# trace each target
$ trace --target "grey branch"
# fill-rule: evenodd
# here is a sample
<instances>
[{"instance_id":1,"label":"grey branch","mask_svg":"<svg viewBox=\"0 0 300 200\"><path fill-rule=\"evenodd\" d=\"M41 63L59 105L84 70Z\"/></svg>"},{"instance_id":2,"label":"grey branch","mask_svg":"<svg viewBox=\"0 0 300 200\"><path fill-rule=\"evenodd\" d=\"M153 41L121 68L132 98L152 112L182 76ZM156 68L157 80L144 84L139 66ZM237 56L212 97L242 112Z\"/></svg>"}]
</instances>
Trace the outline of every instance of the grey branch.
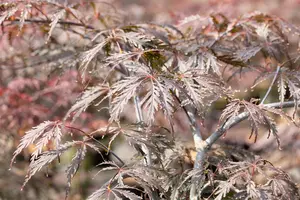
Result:
<instances>
[{"instance_id":1,"label":"grey branch","mask_svg":"<svg viewBox=\"0 0 300 200\"><path fill-rule=\"evenodd\" d=\"M227 130L244 120L249 116L249 114L248 112L244 112L232 118L226 122L217 130L209 137L206 140L207 147L205 148L210 148ZM259 106L261 106L271 108L283 108L294 107L295 103L295 101L289 101L285 102L280 102L265 104Z\"/></svg>"},{"instance_id":2,"label":"grey branch","mask_svg":"<svg viewBox=\"0 0 300 200\"><path fill-rule=\"evenodd\" d=\"M58 24L65 25L76 26L83 27L87 29L95 30L95 28L94 27L90 25L86 25L81 23L78 23L70 21L64 21L60 20L59 19ZM49 20L33 19L25 19L25 22L28 23L36 23L45 24L49 24L53 21ZM3 22L6 22L19 23L20 20L18 19L7 19Z\"/></svg>"},{"instance_id":3,"label":"grey branch","mask_svg":"<svg viewBox=\"0 0 300 200\"><path fill-rule=\"evenodd\" d=\"M201 134L201 130L198 124L197 125L196 117L194 113L191 108L190 109L187 105L186 107L185 105L184 110L186 113L188 117L190 124L192 132L195 145L196 149L197 147L197 145L203 141L202 135Z\"/></svg>"},{"instance_id":4,"label":"grey branch","mask_svg":"<svg viewBox=\"0 0 300 200\"><path fill-rule=\"evenodd\" d=\"M213 133L204 141L201 141L197 146L200 148L197 148L197 153L195 161L194 168L195 169L203 170L205 159L207 153L210 149L213 144L228 130L242 121L248 118L249 114L249 112L243 112L231 118L227 121L225 122ZM259 105L260 106L270 108L283 108L294 107L295 105L295 101L289 101L285 102L279 102L267 104ZM190 193L190 199L196 200L199 198L194 194L196 194L195 187L192 186Z\"/></svg>"}]
</instances>

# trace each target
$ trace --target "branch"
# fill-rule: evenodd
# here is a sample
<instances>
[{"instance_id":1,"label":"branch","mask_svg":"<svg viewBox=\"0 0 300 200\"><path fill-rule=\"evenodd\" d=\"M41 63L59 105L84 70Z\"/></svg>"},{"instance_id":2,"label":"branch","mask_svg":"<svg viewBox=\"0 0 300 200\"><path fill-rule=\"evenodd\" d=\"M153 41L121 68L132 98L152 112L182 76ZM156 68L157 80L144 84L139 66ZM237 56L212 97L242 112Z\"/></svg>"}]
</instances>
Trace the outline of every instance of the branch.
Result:
<instances>
[{"instance_id":1,"label":"branch","mask_svg":"<svg viewBox=\"0 0 300 200\"><path fill-rule=\"evenodd\" d=\"M194 112L193 112L189 110L187 109L189 108L184 107L184 109L187 115L190 122L190 124L192 131L195 147L197 148L198 144L203 141L202 135L201 134L201 130L199 126L196 121L196 118Z\"/></svg>"},{"instance_id":2,"label":"branch","mask_svg":"<svg viewBox=\"0 0 300 200\"><path fill-rule=\"evenodd\" d=\"M246 119L249 115L249 113L248 112L244 112L232 118L226 122L216 131L208 138L206 140L207 148L209 149L224 133L229 129L235 125Z\"/></svg>"},{"instance_id":3,"label":"branch","mask_svg":"<svg viewBox=\"0 0 300 200\"><path fill-rule=\"evenodd\" d=\"M250 113L246 111L246 112L241 113L238 115L229 119L229 120L225 122L213 133L209 136L206 140L199 143L199 148L197 149L197 153L194 166L194 169L205 170L203 169L205 158L207 153L210 149L213 144L227 131L234 126L244 120L248 118L249 114ZM286 102L279 102L267 104L260 105L260 106L270 108L285 108L294 107L295 105L295 101L290 101ZM196 195L195 197L196 191L195 187L192 185L190 193L190 199L193 200L197 200L198 198ZM192 197L192 193L194 194Z\"/></svg>"},{"instance_id":4,"label":"branch","mask_svg":"<svg viewBox=\"0 0 300 200\"><path fill-rule=\"evenodd\" d=\"M95 30L95 28L93 26L87 25L80 23L78 23L70 21L64 21L60 20L59 19L58 24L66 25L77 26L83 27L87 29L90 29ZM51 20L47 20L31 19L26 19L25 22L35 23L48 24L52 23L52 21ZM7 19L3 22L18 22L21 20L17 19Z\"/></svg>"},{"instance_id":5,"label":"branch","mask_svg":"<svg viewBox=\"0 0 300 200\"><path fill-rule=\"evenodd\" d=\"M207 153L203 151L203 142L204 142L203 138L201 134L201 130L199 126L196 121L196 117L191 107L187 106L183 106L183 110L184 110L189 120L191 129L192 131L194 143L197 152L200 152L196 154L199 158L195 160L199 160L201 162L195 162L194 167L194 169L203 169L204 159L206 154ZM192 182L190 192L190 200L196 200L198 199L197 188L197 180L194 178L192 178ZM170 91L180 104L181 104L181 101L174 91Z\"/></svg>"},{"instance_id":6,"label":"branch","mask_svg":"<svg viewBox=\"0 0 300 200\"><path fill-rule=\"evenodd\" d=\"M194 169L202 169L204 164L203 162L206 154L203 150L203 142L204 142L203 138L201 134L201 130L199 126L196 121L196 117L191 107L187 106L183 106L183 110L184 110L189 120L193 136L194 144L197 152L203 152L203 153L197 153L198 159L200 162L195 162L194 167ZM197 200L197 188L196 179L194 178L192 178L192 182L191 186L189 199L192 200ZM180 104L182 104L181 100L180 99L176 94L174 91L170 90L170 91Z\"/></svg>"},{"instance_id":7,"label":"branch","mask_svg":"<svg viewBox=\"0 0 300 200\"><path fill-rule=\"evenodd\" d=\"M208 138L205 141L207 145L208 146L204 147L209 149L227 130L244 120L249 116L249 112L243 112L236 116L223 123L221 127L217 130ZM260 105L261 106L269 108L285 108L294 107L295 105L295 101L289 101L287 102L279 102Z\"/></svg>"}]
</instances>

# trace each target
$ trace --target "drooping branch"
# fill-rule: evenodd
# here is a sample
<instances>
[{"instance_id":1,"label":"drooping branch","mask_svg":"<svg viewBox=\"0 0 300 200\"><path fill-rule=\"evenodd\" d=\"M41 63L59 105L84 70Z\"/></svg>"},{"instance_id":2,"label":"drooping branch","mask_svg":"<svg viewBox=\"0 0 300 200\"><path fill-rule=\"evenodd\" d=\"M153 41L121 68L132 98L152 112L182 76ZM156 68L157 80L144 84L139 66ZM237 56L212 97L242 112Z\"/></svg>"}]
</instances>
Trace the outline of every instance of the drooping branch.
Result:
<instances>
[{"instance_id":1,"label":"drooping branch","mask_svg":"<svg viewBox=\"0 0 300 200\"><path fill-rule=\"evenodd\" d=\"M205 140L206 144L207 144L207 148L210 148L224 133L232 127L244 120L249 116L249 112L244 112L230 119L222 124L219 129L218 129L209 137ZM261 105L262 106L269 108L285 108L294 107L295 103L294 101L289 101L287 102L278 102Z\"/></svg>"},{"instance_id":2,"label":"drooping branch","mask_svg":"<svg viewBox=\"0 0 300 200\"><path fill-rule=\"evenodd\" d=\"M197 153L194 166L194 169L204 170L203 168L205 160L206 155L207 153L215 142L221 137L231 128L249 117L249 112L246 111L241 113L236 116L231 118L225 122L214 132L204 141L198 144L199 148L197 149ZM279 102L260 105L261 106L268 108L285 108L294 107L295 105L295 101L288 101L286 102ZM196 192L194 187L192 186L190 194L190 199L196 200L199 198L195 196ZM195 195L191 196L192 192Z\"/></svg>"}]
</instances>

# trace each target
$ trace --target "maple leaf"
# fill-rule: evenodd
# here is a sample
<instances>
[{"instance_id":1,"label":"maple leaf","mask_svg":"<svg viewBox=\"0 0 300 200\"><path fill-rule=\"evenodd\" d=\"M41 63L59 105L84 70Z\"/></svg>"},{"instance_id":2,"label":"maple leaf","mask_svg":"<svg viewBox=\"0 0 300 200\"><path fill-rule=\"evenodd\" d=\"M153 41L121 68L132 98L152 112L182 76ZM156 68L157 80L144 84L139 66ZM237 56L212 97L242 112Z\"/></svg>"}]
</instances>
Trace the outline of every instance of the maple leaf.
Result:
<instances>
[{"instance_id":1,"label":"maple leaf","mask_svg":"<svg viewBox=\"0 0 300 200\"><path fill-rule=\"evenodd\" d=\"M13 154L13 158L11 160L11 165L19 154L26 148L31 144L35 144L35 149L32 155L31 159L36 159L40 154L43 151L43 147L48 144L49 140L53 140L55 145L55 148L58 148L60 144L61 140L62 133L61 129L63 128L62 123L58 122L46 121L28 131L25 134L21 139L21 141L17 148Z\"/></svg>"},{"instance_id":2,"label":"maple leaf","mask_svg":"<svg viewBox=\"0 0 300 200\"><path fill-rule=\"evenodd\" d=\"M84 91L81 96L77 99L76 103L72 106L65 116L64 119L65 120L72 114L70 113L75 113L72 120L72 123L78 118L80 114L86 110L95 100L102 96L104 96L95 104L97 105L101 104L107 97L106 93L107 94L109 90L109 87L106 85L98 85L100 86L91 87Z\"/></svg>"},{"instance_id":3,"label":"maple leaf","mask_svg":"<svg viewBox=\"0 0 300 200\"><path fill-rule=\"evenodd\" d=\"M86 145L84 144L82 144L80 148L77 149L76 153L71 162L66 171L67 177L67 182L66 195L66 199L68 196L70 191L71 185L71 181L72 179L75 175L79 168L81 163L84 159L86 154Z\"/></svg>"},{"instance_id":4,"label":"maple leaf","mask_svg":"<svg viewBox=\"0 0 300 200\"><path fill-rule=\"evenodd\" d=\"M73 142L68 142L59 146L56 150L52 150L41 153L37 158L31 157L29 168L27 171L27 176L26 174L25 180L21 189L23 189L27 183L31 178L34 174L41 170L44 166L50 163L55 160L55 159L60 157L60 155L77 143L75 142L77 141L71 141Z\"/></svg>"}]
</instances>

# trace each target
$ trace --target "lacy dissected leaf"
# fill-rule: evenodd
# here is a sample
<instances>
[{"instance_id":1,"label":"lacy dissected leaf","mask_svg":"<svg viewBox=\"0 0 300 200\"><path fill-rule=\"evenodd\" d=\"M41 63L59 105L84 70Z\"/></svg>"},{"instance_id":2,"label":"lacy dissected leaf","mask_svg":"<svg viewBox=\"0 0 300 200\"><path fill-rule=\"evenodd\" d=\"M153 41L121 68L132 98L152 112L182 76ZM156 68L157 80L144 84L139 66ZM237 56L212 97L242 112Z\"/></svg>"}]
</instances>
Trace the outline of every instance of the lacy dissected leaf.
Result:
<instances>
[{"instance_id":1,"label":"lacy dissected leaf","mask_svg":"<svg viewBox=\"0 0 300 200\"><path fill-rule=\"evenodd\" d=\"M112 142L116 139L119 134L123 132L121 129L120 131L118 131L114 134L113 135L110 139L109 143L108 144L108 150L112 149L111 148Z\"/></svg>"},{"instance_id":2,"label":"lacy dissected leaf","mask_svg":"<svg viewBox=\"0 0 300 200\"><path fill-rule=\"evenodd\" d=\"M145 78L144 76L129 76L131 77L126 77L126 78L115 83L112 87L111 92L111 96L113 96L113 99L110 106L111 106L110 113L110 121L114 121L118 120L121 113L128 102L136 93L137 89L140 87L143 82Z\"/></svg>"},{"instance_id":3,"label":"lacy dissected leaf","mask_svg":"<svg viewBox=\"0 0 300 200\"><path fill-rule=\"evenodd\" d=\"M198 70L191 69L186 71L180 75L180 81L182 85L181 88L175 87L181 91L185 97L183 104L189 104L194 106L199 112L203 112L204 110L209 108L210 104L220 97L222 95L225 93L224 83L214 76L209 74L203 74Z\"/></svg>"},{"instance_id":4,"label":"lacy dissected leaf","mask_svg":"<svg viewBox=\"0 0 300 200\"><path fill-rule=\"evenodd\" d=\"M263 110L267 112L272 113L281 117L285 119L288 123L292 123L296 125L297 126L298 126L295 121L294 119L281 109L278 109L270 107L262 107Z\"/></svg>"},{"instance_id":5,"label":"lacy dissected leaf","mask_svg":"<svg viewBox=\"0 0 300 200\"><path fill-rule=\"evenodd\" d=\"M94 176L94 177L103 172L107 171L111 171L111 170L120 172L124 169L121 167L120 167L115 163L111 161L104 161L97 165L97 167L102 167L102 169L97 172Z\"/></svg>"},{"instance_id":6,"label":"lacy dissected leaf","mask_svg":"<svg viewBox=\"0 0 300 200\"><path fill-rule=\"evenodd\" d=\"M171 184L172 190L171 189L172 195L172 200L178 199L181 196L185 197L184 196L184 194L188 192L191 188L191 185L194 184L196 185L196 189L199 196L200 196L201 192L200 192L206 180L205 179L205 173L203 169L191 169L193 170L187 169L189 170L185 170L177 179L177 181L175 180L173 176L170 180L171 182L168 184ZM174 175L169 174L172 176ZM176 181L177 182L172 182L174 181Z\"/></svg>"},{"instance_id":7,"label":"lacy dissected leaf","mask_svg":"<svg viewBox=\"0 0 300 200\"><path fill-rule=\"evenodd\" d=\"M110 199L112 198L118 200L126 199L133 200L138 200L142 199L142 197L137 195L131 191L139 191L136 188L128 186L116 186L112 187L109 185L105 185L88 197L88 200Z\"/></svg>"},{"instance_id":8,"label":"lacy dissected leaf","mask_svg":"<svg viewBox=\"0 0 300 200\"><path fill-rule=\"evenodd\" d=\"M233 179L226 181L219 181L219 183L216 189L215 196L216 194L215 200L221 200L226 197L229 192L234 188L235 180Z\"/></svg>"},{"instance_id":9,"label":"lacy dissected leaf","mask_svg":"<svg viewBox=\"0 0 300 200\"><path fill-rule=\"evenodd\" d=\"M62 123L49 121L46 121L28 131L25 134L21 139L21 141L13 155L13 157L11 161L11 163L13 163L17 155L19 154L26 148L31 144L35 144L35 149L33 153L32 154L32 159L36 159L40 154L43 150L43 147L48 144L49 140L53 140L55 145L55 148L58 148L60 144L61 140L62 132Z\"/></svg>"},{"instance_id":10,"label":"lacy dissected leaf","mask_svg":"<svg viewBox=\"0 0 300 200\"><path fill-rule=\"evenodd\" d=\"M238 50L235 54L235 59L240 60L244 62L246 62L256 55L262 48L263 47L257 46L249 46L251 47L247 47L244 49Z\"/></svg>"},{"instance_id":11,"label":"lacy dissected leaf","mask_svg":"<svg viewBox=\"0 0 300 200\"><path fill-rule=\"evenodd\" d=\"M281 104L282 103L283 103L286 97L287 91L289 91L290 95L293 99L295 103L294 107L296 112L298 106L298 102L300 98L300 74L298 71L290 70L285 67L280 67L278 74L275 72L269 72L265 73L265 72L260 76L259 76L257 80L260 80L252 87L254 87L263 81L270 78L274 78L274 76L277 76L276 82L279 95L278 96Z\"/></svg>"},{"instance_id":12,"label":"lacy dissected leaf","mask_svg":"<svg viewBox=\"0 0 300 200\"><path fill-rule=\"evenodd\" d=\"M27 16L31 13L30 12L32 5L30 4L26 4L22 11L21 10L20 20L19 27L19 31L21 31L27 18L29 17Z\"/></svg>"},{"instance_id":13,"label":"lacy dissected leaf","mask_svg":"<svg viewBox=\"0 0 300 200\"><path fill-rule=\"evenodd\" d=\"M148 83L147 93L143 97L140 103L145 110L147 114L146 116L146 120L148 124L152 124L155 118L155 113L160 109L162 109L165 115L169 119L170 119L172 115L174 110L173 105L173 97L171 93L170 94L170 89L167 85L167 83L162 80L158 77L156 78L150 75L149 75L147 79L147 83L146 84Z\"/></svg>"},{"instance_id":14,"label":"lacy dissected leaf","mask_svg":"<svg viewBox=\"0 0 300 200\"><path fill-rule=\"evenodd\" d=\"M230 158L230 154L224 157L220 163L220 152L215 152L210 156L209 161L216 159L215 165L217 169L214 173L213 183L219 185L213 192L214 196L219 190L218 199L223 199L227 194L227 198L232 197L232 198L249 199L273 199L271 200L280 199L296 199L299 197L299 193L288 175L282 170L274 166L269 161L262 159L256 157L258 156L239 158L240 161L232 161L236 158ZM216 148L220 151L220 146ZM247 150L245 153L249 153ZM259 182L257 179L259 176Z\"/></svg>"},{"instance_id":15,"label":"lacy dissected leaf","mask_svg":"<svg viewBox=\"0 0 300 200\"><path fill-rule=\"evenodd\" d=\"M275 82L277 85L279 101L282 103L284 102L287 92L287 88L290 93L290 97L293 97L293 99L295 103L294 107L296 112L296 110L298 106L298 102L300 98L300 74L298 71L290 70L285 67L280 67L280 69L277 74L277 72L265 72L257 78L257 84L256 82L254 86L251 87L254 87L263 81L270 78L274 78L275 75L276 77L276 81Z\"/></svg>"},{"instance_id":16,"label":"lacy dissected leaf","mask_svg":"<svg viewBox=\"0 0 300 200\"><path fill-rule=\"evenodd\" d=\"M61 10L60 10L54 14L53 15L51 18L50 29L48 33L48 37L47 40L48 42L50 38L55 27L60 19L63 18L66 12L66 11L67 10L63 9Z\"/></svg>"},{"instance_id":17,"label":"lacy dissected leaf","mask_svg":"<svg viewBox=\"0 0 300 200\"><path fill-rule=\"evenodd\" d=\"M97 101L97 105L101 104L107 97L106 93L107 94L109 90L109 89L107 85L101 85L97 86L89 88L85 91L83 93L80 98L78 98L76 102L67 113L64 119L66 120L70 115L70 114L74 112L76 114L74 114L72 122L73 122L78 118L80 114L86 110L95 100L102 96L104 97L98 102Z\"/></svg>"},{"instance_id":18,"label":"lacy dissected leaf","mask_svg":"<svg viewBox=\"0 0 300 200\"><path fill-rule=\"evenodd\" d=\"M255 183L253 182L251 178L253 175L253 171L251 167L253 167L252 163L246 161L236 162L229 161L225 160L227 161L222 162L222 165L219 165L218 173L225 175L225 180L215 180L215 182L219 184L218 185L214 192L214 195L218 195L214 198L221 200L228 195L228 193L235 190L240 187L245 188L246 197L247 196L252 196L258 195L255 187Z\"/></svg>"},{"instance_id":19,"label":"lacy dissected leaf","mask_svg":"<svg viewBox=\"0 0 300 200\"><path fill-rule=\"evenodd\" d=\"M220 121L225 121L233 117L237 116L240 112L241 108L240 102L241 101L235 100L226 105L226 107L223 111L220 117Z\"/></svg>"},{"instance_id":20,"label":"lacy dissected leaf","mask_svg":"<svg viewBox=\"0 0 300 200\"><path fill-rule=\"evenodd\" d=\"M121 113L125 106L132 97L141 93L145 93L141 100L140 104L146 111L146 119L148 124L151 124L154 120L154 115L157 110L161 109L169 121L173 113L173 97L170 91L169 86L165 83L163 78L153 75L141 66L140 68L138 68L136 73L131 76L117 82L112 86L111 95L113 97L111 105L111 121L118 119Z\"/></svg>"},{"instance_id":21,"label":"lacy dissected leaf","mask_svg":"<svg viewBox=\"0 0 300 200\"><path fill-rule=\"evenodd\" d=\"M133 63L133 62L132 60L138 60L142 54L142 52L122 52L120 53L115 53L110 56L109 56L105 59L105 63L103 67L110 67L110 69L108 73L108 75L113 72L118 65L123 64L124 64L129 71L136 70L137 66L133 65L132 69L127 63ZM136 64L136 62L135 61L134 64Z\"/></svg>"},{"instance_id":22,"label":"lacy dissected leaf","mask_svg":"<svg viewBox=\"0 0 300 200\"><path fill-rule=\"evenodd\" d=\"M31 160L27 174L25 178L25 180L22 187L23 188L26 184L36 172L40 171L44 166L50 163L57 158L59 158L62 153L63 153L70 148L77 142L74 141L72 142L68 142L60 146L56 150L52 150L41 153L37 158L31 157Z\"/></svg>"},{"instance_id":23,"label":"lacy dissected leaf","mask_svg":"<svg viewBox=\"0 0 300 200\"><path fill-rule=\"evenodd\" d=\"M287 90L286 91L287 87L287 86L286 82L283 77L281 73L280 73L277 85L278 85L279 100L282 104L284 101L284 100Z\"/></svg>"},{"instance_id":24,"label":"lacy dissected leaf","mask_svg":"<svg viewBox=\"0 0 300 200\"><path fill-rule=\"evenodd\" d=\"M124 41L128 42L128 43L133 45L138 48L143 49L143 47L147 42L151 41L151 38L148 36L144 34L137 32L123 32L125 33L121 33L117 34L117 37L119 37L123 38Z\"/></svg>"},{"instance_id":25,"label":"lacy dissected leaf","mask_svg":"<svg viewBox=\"0 0 300 200\"><path fill-rule=\"evenodd\" d=\"M131 59L134 55L142 54L139 52L134 52L124 53L120 46L122 44L126 45L126 49L137 48L143 50L143 45L150 41L151 41L151 37L148 36L142 33L136 32L125 32L119 28L114 31L107 31L107 33L103 31L96 35L93 40L97 40L95 39L108 33L109 36L105 36L101 41L92 48L82 54L82 63L80 67L83 73L86 71L89 64L100 52L105 51L110 53L114 53L115 55L110 56L104 61L106 62L105 67L112 64L113 66L111 70L115 68L119 64L123 61ZM111 44L113 45L106 45Z\"/></svg>"},{"instance_id":26,"label":"lacy dissected leaf","mask_svg":"<svg viewBox=\"0 0 300 200\"><path fill-rule=\"evenodd\" d=\"M279 77L280 79L279 78L280 83L283 82L282 84L284 84L284 83L288 86L291 98L292 96L295 103L294 107L295 109L295 114L298 107L298 103L300 99L300 72L298 71L290 71L284 68L285 69L282 69ZM279 88L280 86L280 91L282 94L280 95L283 95L284 90L281 92L283 85L278 85ZM282 96L279 97L283 98Z\"/></svg>"},{"instance_id":27,"label":"lacy dissected leaf","mask_svg":"<svg viewBox=\"0 0 300 200\"><path fill-rule=\"evenodd\" d=\"M295 199L299 199L300 195L296 185L289 179L291 178L282 178L278 177L280 178L274 178L270 179L270 181L265 184L265 186L269 186L271 188L271 192L270 189L268 192L270 197L274 199L291 199L289 200Z\"/></svg>"},{"instance_id":28,"label":"lacy dissected leaf","mask_svg":"<svg viewBox=\"0 0 300 200\"><path fill-rule=\"evenodd\" d=\"M248 119L250 122L251 126L251 130L250 139L254 133L255 138L255 142L256 141L258 134L259 126L261 125L266 125L269 131L269 137L271 133L272 134L274 135L277 141L279 149L280 147L280 142L278 134L277 135L278 132L276 124L271 117L268 116L266 112L268 110L262 106L256 105L257 100L252 100L249 102L242 100L236 99L227 105L227 106L224 110L221 116L220 120L222 120L226 121L233 118L242 112L248 112ZM274 109L275 110L270 109L270 112L275 113L280 113ZM289 119L288 117L287 115L287 119Z\"/></svg>"},{"instance_id":29,"label":"lacy dissected leaf","mask_svg":"<svg viewBox=\"0 0 300 200\"><path fill-rule=\"evenodd\" d=\"M142 187L143 188L145 193L151 196L152 192L152 191L156 190L163 191L163 188L161 187L164 175L164 173L159 171L152 167L147 167L139 165L134 165L134 166L125 170L118 174L118 176L120 176L123 178L130 177L134 179L138 185Z\"/></svg>"},{"instance_id":30,"label":"lacy dissected leaf","mask_svg":"<svg viewBox=\"0 0 300 200\"><path fill-rule=\"evenodd\" d=\"M82 74L82 78L84 78L89 65L92 60L100 53L101 53L105 45L107 45L109 43L109 39L106 39L102 41L95 45L94 46L94 47L82 53L81 57L81 61L80 70Z\"/></svg>"},{"instance_id":31,"label":"lacy dissected leaf","mask_svg":"<svg viewBox=\"0 0 300 200\"><path fill-rule=\"evenodd\" d=\"M206 52L203 52L197 55L197 63L196 67L202 69L200 70L204 70L205 73L209 73L211 71L219 75L221 74L220 71L220 64L217 59L217 57L210 53Z\"/></svg>"},{"instance_id":32,"label":"lacy dissected leaf","mask_svg":"<svg viewBox=\"0 0 300 200\"><path fill-rule=\"evenodd\" d=\"M159 82L157 79L156 82L159 89L160 99L160 105L163 111L170 123L171 125L171 117L173 113L174 110L173 105L173 97L170 91L171 88L166 84L163 82Z\"/></svg>"},{"instance_id":33,"label":"lacy dissected leaf","mask_svg":"<svg viewBox=\"0 0 300 200\"><path fill-rule=\"evenodd\" d=\"M3 16L0 16L0 25L7 19L15 14L18 10L18 8L14 6L13 6L9 8L3 13L0 14Z\"/></svg>"},{"instance_id":34,"label":"lacy dissected leaf","mask_svg":"<svg viewBox=\"0 0 300 200\"><path fill-rule=\"evenodd\" d=\"M106 134L111 134L118 135L122 134L130 144L134 146L137 150L139 153L141 150L141 146L145 145L151 152L153 155L153 157L161 162L163 161L164 152L165 150L170 148L174 145L173 142L168 139L165 135L169 134L170 133L167 129L160 127L153 126L148 128L145 124L144 126L137 126L139 127L131 126L124 126L120 128L115 128L111 127L110 126L111 130L107 130Z\"/></svg>"},{"instance_id":35,"label":"lacy dissected leaf","mask_svg":"<svg viewBox=\"0 0 300 200\"><path fill-rule=\"evenodd\" d=\"M249 181L246 187L248 189L246 189L248 196L248 198L252 199L259 198L260 196L260 191L256 189L256 185L253 181Z\"/></svg>"},{"instance_id":36,"label":"lacy dissected leaf","mask_svg":"<svg viewBox=\"0 0 300 200\"><path fill-rule=\"evenodd\" d=\"M150 123L151 123L154 121L155 117L155 113L159 108L160 100L159 96L160 97L159 87L157 86L157 82L156 82L151 79L150 80L151 83L150 88L146 94L142 99L140 103L146 111L147 112L146 121Z\"/></svg>"},{"instance_id":37,"label":"lacy dissected leaf","mask_svg":"<svg viewBox=\"0 0 300 200\"><path fill-rule=\"evenodd\" d=\"M162 162L163 158L163 154L166 149L171 147L172 146L172 142L168 140L165 136L159 134L151 133L148 131L144 129L145 130L133 130L135 131L129 130L124 132L124 134L129 143L135 147L135 148L139 148L144 145L148 148L153 155L155 159L161 162Z\"/></svg>"},{"instance_id":38,"label":"lacy dissected leaf","mask_svg":"<svg viewBox=\"0 0 300 200\"><path fill-rule=\"evenodd\" d=\"M76 153L71 162L66 171L67 177L67 182L66 195L66 199L68 196L70 191L71 185L71 181L74 176L77 172L79 168L81 163L84 159L86 154L86 145L84 144L82 144L80 148L77 149Z\"/></svg>"}]
</instances>

